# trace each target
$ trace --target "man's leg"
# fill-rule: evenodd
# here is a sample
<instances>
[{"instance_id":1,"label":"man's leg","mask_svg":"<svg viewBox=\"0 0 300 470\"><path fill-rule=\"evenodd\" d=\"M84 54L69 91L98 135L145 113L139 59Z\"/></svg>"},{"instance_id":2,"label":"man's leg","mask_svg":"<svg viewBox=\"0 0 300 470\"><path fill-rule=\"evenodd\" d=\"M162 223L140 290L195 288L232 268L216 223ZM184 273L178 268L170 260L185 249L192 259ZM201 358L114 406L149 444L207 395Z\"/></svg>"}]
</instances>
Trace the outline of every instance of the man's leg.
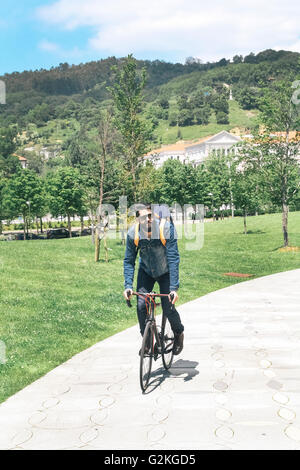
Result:
<instances>
[{"instance_id":1,"label":"man's leg","mask_svg":"<svg viewBox=\"0 0 300 470\"><path fill-rule=\"evenodd\" d=\"M139 268L137 280L137 292L152 292L155 281L152 277L147 274L143 269ZM145 300L141 297L138 296L137 301L137 312L140 328L141 335L143 336L145 328L146 318L147 313L146 312L146 307Z\"/></svg>"},{"instance_id":2,"label":"man's leg","mask_svg":"<svg viewBox=\"0 0 300 470\"><path fill-rule=\"evenodd\" d=\"M164 313L167 317L170 323L172 329L175 334L180 334L184 331L184 327L181 322L179 314L174 305L170 304L168 297L162 297L161 300L162 308ZM160 294L170 294L170 278L168 272L156 280L159 284L160 288Z\"/></svg>"}]
</instances>

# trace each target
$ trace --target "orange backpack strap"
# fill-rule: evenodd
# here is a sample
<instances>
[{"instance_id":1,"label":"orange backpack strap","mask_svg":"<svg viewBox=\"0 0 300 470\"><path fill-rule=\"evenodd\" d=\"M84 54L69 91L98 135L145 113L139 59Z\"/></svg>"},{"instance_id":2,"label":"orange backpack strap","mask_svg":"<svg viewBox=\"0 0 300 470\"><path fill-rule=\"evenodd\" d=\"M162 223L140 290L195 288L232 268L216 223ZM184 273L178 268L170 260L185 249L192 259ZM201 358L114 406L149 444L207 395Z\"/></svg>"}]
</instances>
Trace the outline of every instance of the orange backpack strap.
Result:
<instances>
[{"instance_id":1,"label":"orange backpack strap","mask_svg":"<svg viewBox=\"0 0 300 470\"><path fill-rule=\"evenodd\" d=\"M162 218L160 224L159 228L160 234L160 240L163 245L166 246L166 240L164 234L164 229L166 221L166 219Z\"/></svg>"},{"instance_id":2,"label":"orange backpack strap","mask_svg":"<svg viewBox=\"0 0 300 470\"><path fill-rule=\"evenodd\" d=\"M139 244L139 223L136 223L135 228L134 244L135 244L137 248Z\"/></svg>"}]
</instances>

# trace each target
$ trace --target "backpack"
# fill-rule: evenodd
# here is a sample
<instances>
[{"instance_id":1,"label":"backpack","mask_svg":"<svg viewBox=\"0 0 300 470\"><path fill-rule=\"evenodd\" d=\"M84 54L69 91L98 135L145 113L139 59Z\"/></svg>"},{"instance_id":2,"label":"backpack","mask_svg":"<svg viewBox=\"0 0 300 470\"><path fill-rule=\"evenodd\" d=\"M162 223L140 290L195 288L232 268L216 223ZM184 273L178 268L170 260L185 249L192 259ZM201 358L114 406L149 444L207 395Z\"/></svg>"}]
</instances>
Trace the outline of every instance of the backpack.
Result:
<instances>
[{"instance_id":1,"label":"backpack","mask_svg":"<svg viewBox=\"0 0 300 470\"><path fill-rule=\"evenodd\" d=\"M160 240L164 247L165 245L166 247L166 240L164 236L164 229L166 221L166 218L162 218L160 221L159 228ZM138 248L140 238L139 233L139 223L136 223L135 226L134 245Z\"/></svg>"}]
</instances>

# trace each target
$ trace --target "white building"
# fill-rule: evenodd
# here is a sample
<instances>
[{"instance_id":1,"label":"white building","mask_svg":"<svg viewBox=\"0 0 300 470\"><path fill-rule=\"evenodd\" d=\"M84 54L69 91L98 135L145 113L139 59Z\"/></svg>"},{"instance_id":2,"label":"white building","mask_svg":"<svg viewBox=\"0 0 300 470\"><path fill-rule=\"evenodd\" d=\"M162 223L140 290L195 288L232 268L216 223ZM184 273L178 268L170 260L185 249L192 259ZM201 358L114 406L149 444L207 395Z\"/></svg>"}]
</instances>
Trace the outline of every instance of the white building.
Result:
<instances>
[{"instance_id":1,"label":"white building","mask_svg":"<svg viewBox=\"0 0 300 470\"><path fill-rule=\"evenodd\" d=\"M230 133L226 131L222 131L217 134L213 136L205 138L201 142L190 145L187 146L185 151L186 153L186 158L188 162L193 163L197 165L201 163L211 154L222 154L226 155L232 152L236 152L236 148L235 145L240 142L241 142L241 138Z\"/></svg>"},{"instance_id":2,"label":"white building","mask_svg":"<svg viewBox=\"0 0 300 470\"><path fill-rule=\"evenodd\" d=\"M18 154L14 154L12 155L18 157L20 163L23 169L27 168L28 164L28 162L26 158L22 156L16 155Z\"/></svg>"},{"instance_id":3,"label":"white building","mask_svg":"<svg viewBox=\"0 0 300 470\"><path fill-rule=\"evenodd\" d=\"M194 165L198 165L204 161L209 155L215 152L227 154L230 152L236 152L235 145L241 141L241 138L226 131L222 131L217 134L200 139L194 142L190 141L179 141L175 144L167 145L155 150L150 151L146 156L152 159L156 167L160 167L168 159L175 159L179 160L183 163L193 163Z\"/></svg>"}]
</instances>

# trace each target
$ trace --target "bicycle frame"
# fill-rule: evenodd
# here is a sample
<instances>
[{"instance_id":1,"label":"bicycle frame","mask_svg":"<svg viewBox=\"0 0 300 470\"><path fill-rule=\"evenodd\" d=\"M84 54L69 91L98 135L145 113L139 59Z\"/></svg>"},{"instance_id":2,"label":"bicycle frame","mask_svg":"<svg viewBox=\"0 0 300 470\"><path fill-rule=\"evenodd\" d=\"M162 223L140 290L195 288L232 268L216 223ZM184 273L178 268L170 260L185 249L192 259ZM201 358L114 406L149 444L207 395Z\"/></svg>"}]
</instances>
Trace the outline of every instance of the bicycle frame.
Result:
<instances>
[{"instance_id":1,"label":"bicycle frame","mask_svg":"<svg viewBox=\"0 0 300 470\"><path fill-rule=\"evenodd\" d=\"M142 347L140 351L140 383L143 393L146 391L151 373L152 363L152 359L156 360L161 354L164 367L167 371L171 367L173 356L173 346L174 338L165 335L165 330L167 318L163 312L161 330L159 331L156 323L155 312L157 306L156 297L169 297L169 294L157 294L153 292L149 293L139 292L132 292L132 294L142 298L145 302L147 319L146 319L145 330L143 336ZM127 299L127 304L130 308L131 306L130 300ZM172 355L167 360L165 356L170 354ZM168 343L168 348L166 348L166 340ZM146 345L149 340L148 350ZM171 343L171 349L169 349Z\"/></svg>"},{"instance_id":2,"label":"bicycle frame","mask_svg":"<svg viewBox=\"0 0 300 470\"><path fill-rule=\"evenodd\" d=\"M160 337L157 326L155 318L155 311L157 306L161 304L156 304L155 298L158 297L169 297L169 294L157 294L154 292L149 293L139 292L132 292L132 295L137 295L135 296L141 297L145 300L147 317L146 323L150 321L153 325L152 327L156 342L157 345L159 349L159 353L161 353L162 347L161 337ZM132 306L129 299L128 301L127 299L127 303L130 307ZM164 317L164 312L163 315Z\"/></svg>"}]
</instances>

